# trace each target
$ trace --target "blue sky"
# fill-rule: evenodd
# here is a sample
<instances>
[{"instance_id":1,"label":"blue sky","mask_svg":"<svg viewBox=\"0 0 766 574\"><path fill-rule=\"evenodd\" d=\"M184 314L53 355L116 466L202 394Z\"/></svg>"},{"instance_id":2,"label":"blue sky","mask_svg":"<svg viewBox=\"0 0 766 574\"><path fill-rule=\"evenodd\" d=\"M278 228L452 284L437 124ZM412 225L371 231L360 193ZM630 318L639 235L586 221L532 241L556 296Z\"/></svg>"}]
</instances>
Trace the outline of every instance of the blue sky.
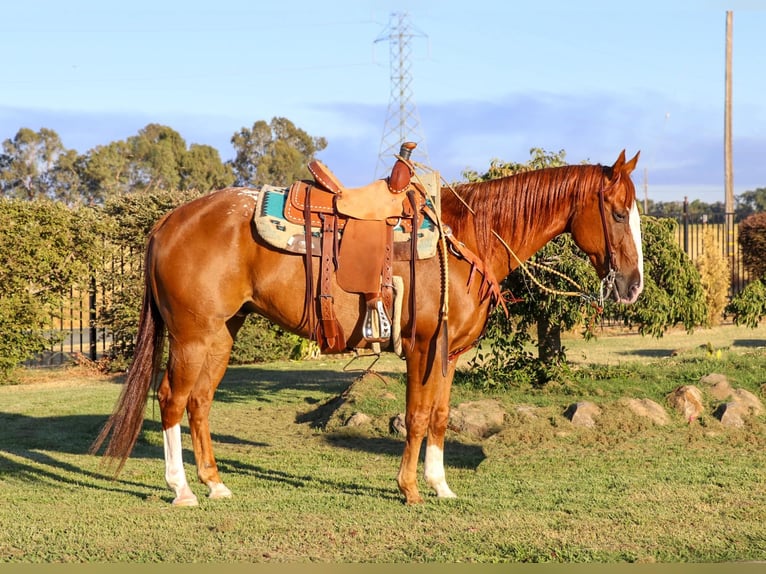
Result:
<instances>
[{"instance_id":1,"label":"blue sky","mask_svg":"<svg viewBox=\"0 0 766 574\"><path fill-rule=\"evenodd\" d=\"M418 36L412 39L413 91L430 164L452 182L467 168L484 171L491 160L527 161L531 147L566 151L569 162L611 163L624 147L629 154L642 151L634 179L643 197L645 173L649 198L658 201L689 200L723 201L723 154L725 11L734 9L734 193L766 186L766 45L766 1L671 0L618 3L611 1L418 0L260 1L134 0L130 2L33 0L4 4L0 18L0 51L4 54L0 83L0 139L12 138L20 127L55 129L66 147L85 152L94 146L129 137L150 122L175 128L187 142L216 146L225 161L232 158L231 135L257 121L284 116L314 136L324 136L330 145L319 156L349 185L361 185L374 178L390 94L389 43L375 40L386 35L391 13L406 11Z\"/></svg>"}]
</instances>

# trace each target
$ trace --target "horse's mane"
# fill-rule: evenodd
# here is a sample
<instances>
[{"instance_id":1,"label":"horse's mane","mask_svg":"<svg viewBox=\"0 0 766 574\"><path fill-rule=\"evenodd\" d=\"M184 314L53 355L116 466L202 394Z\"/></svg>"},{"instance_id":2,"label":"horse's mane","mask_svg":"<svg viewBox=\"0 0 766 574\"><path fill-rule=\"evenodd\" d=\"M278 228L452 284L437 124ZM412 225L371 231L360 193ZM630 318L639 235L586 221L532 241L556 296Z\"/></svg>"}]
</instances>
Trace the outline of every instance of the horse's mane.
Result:
<instances>
[{"instance_id":1,"label":"horse's mane","mask_svg":"<svg viewBox=\"0 0 766 574\"><path fill-rule=\"evenodd\" d=\"M442 213L457 239L464 237L471 226L477 242L476 248L481 258L488 261L499 244L492 231L517 241L543 230L553 218L560 215L562 209L571 211L572 207L583 202L587 194L598 191L603 182L603 175L609 175L610 168L599 165L573 165L529 171L493 180L460 184L454 188L456 194L446 189L442 194Z\"/></svg>"}]
</instances>

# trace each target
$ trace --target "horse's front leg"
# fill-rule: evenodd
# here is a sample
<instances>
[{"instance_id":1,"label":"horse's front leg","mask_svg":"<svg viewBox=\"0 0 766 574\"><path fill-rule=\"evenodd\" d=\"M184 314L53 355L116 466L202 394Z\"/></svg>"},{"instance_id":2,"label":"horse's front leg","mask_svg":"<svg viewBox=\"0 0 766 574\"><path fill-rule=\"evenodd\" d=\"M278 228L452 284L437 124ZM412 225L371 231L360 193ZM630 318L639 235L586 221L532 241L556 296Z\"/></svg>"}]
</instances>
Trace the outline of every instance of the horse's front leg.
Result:
<instances>
[{"instance_id":1,"label":"horse's front leg","mask_svg":"<svg viewBox=\"0 0 766 574\"><path fill-rule=\"evenodd\" d=\"M427 484L433 488L439 498L455 498L456 496L447 483L443 460L445 437L449 417L450 405L450 394L452 382L454 377L455 365L454 361L449 363L446 378L441 378L441 370L439 370L439 377L437 390L429 421L427 444L424 469L424 476Z\"/></svg>"},{"instance_id":2,"label":"horse's front leg","mask_svg":"<svg viewBox=\"0 0 766 574\"><path fill-rule=\"evenodd\" d=\"M408 357L407 364L406 422L407 436L397 481L400 491L404 494L407 504L414 504L424 502L417 488L417 469L421 445L424 437L428 434L425 468L425 477L428 484L434 488L440 497L455 497L446 482L443 463L443 446L449 412L450 385L455 368L450 366L447 377L443 378L439 353L429 352L428 343L422 348L418 345Z\"/></svg>"}]
</instances>

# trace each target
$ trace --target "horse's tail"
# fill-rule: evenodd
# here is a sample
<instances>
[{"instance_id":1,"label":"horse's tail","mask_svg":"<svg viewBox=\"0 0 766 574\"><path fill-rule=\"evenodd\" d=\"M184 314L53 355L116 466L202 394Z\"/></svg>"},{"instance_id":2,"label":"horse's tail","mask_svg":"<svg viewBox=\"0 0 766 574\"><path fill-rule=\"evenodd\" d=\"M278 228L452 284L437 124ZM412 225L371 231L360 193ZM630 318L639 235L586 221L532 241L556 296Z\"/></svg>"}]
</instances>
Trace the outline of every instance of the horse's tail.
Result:
<instances>
[{"instance_id":1,"label":"horse's tail","mask_svg":"<svg viewBox=\"0 0 766 574\"><path fill-rule=\"evenodd\" d=\"M103 455L116 463L115 476L121 471L137 440L143 423L149 389L159 370L164 346L165 324L153 295L150 280L149 256L151 245L150 241L144 268L144 293L133 360L121 393L113 412L90 448L90 453L94 455L112 434Z\"/></svg>"}]
</instances>

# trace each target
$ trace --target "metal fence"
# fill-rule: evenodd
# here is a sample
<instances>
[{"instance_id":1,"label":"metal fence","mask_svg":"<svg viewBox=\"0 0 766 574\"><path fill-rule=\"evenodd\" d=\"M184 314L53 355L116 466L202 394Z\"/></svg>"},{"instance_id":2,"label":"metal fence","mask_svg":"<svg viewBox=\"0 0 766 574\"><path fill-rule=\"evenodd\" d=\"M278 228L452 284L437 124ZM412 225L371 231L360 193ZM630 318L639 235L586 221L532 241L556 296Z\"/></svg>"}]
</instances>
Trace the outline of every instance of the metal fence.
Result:
<instances>
[{"instance_id":1,"label":"metal fence","mask_svg":"<svg viewBox=\"0 0 766 574\"><path fill-rule=\"evenodd\" d=\"M676 229L676 239L679 246L689 257L693 261L697 261L703 253L703 240L706 230L711 230L716 244L723 258L727 260L730 272L730 297L736 296L752 279L750 273L744 268L741 247L738 241L738 224L734 223L731 227L732 231L730 235L725 223L691 223L683 218Z\"/></svg>"}]
</instances>

